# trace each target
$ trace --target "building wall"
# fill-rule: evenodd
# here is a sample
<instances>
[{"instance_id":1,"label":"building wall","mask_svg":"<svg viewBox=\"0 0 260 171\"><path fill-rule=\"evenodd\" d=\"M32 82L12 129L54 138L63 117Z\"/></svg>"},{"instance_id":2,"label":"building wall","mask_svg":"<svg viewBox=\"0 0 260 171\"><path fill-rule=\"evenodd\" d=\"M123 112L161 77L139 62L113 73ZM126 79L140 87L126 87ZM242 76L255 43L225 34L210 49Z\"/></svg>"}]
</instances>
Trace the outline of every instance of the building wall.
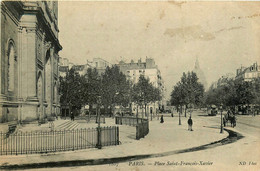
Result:
<instances>
[{"instance_id":1,"label":"building wall","mask_svg":"<svg viewBox=\"0 0 260 171\"><path fill-rule=\"evenodd\" d=\"M110 63L105 60L101 58L93 58L92 62L87 60L87 63L82 65L74 65L74 64L69 62L67 58L60 58L60 60L59 65L61 66L60 73L62 77L66 76L66 69L65 71L64 67L68 67L68 69L72 68L72 66L75 70L77 72L81 75L85 75L87 72L88 68L96 68L99 75L100 75L105 72L106 68L113 66Z\"/></svg>"},{"instance_id":2,"label":"building wall","mask_svg":"<svg viewBox=\"0 0 260 171\"><path fill-rule=\"evenodd\" d=\"M250 65L252 66L246 67L241 66L241 68L237 69L237 72L236 79L240 79L246 81L251 81L256 78L260 78L260 65L259 67L257 63L253 63L255 64Z\"/></svg>"},{"instance_id":3,"label":"building wall","mask_svg":"<svg viewBox=\"0 0 260 171\"><path fill-rule=\"evenodd\" d=\"M135 63L132 59L130 63L126 63L122 61L119 62L119 64L115 64L119 67L120 71L126 75L128 80L130 80L134 84L138 83L139 77L143 74L147 79L148 77L150 81L153 85L161 90L162 94L165 92L164 86L161 77L160 71L157 67L153 58L146 58L145 62L142 62L140 58L136 63ZM149 104L148 103L147 109L147 113L153 112L151 113L155 114L162 105L164 105L163 101L165 101L166 100L162 100L162 101ZM135 105L137 104L132 104L132 110L134 114L136 114L138 109L139 116L140 114L140 117L143 111L144 113L144 109L140 106Z\"/></svg>"},{"instance_id":4,"label":"building wall","mask_svg":"<svg viewBox=\"0 0 260 171\"><path fill-rule=\"evenodd\" d=\"M58 33L56 13L57 11L57 3L53 2L44 2L8 1L1 1L1 68L1 78L0 83L1 87L0 102L0 122L33 120L46 118L52 114L57 114L59 110L58 93L59 80L58 65L58 51L61 50L61 46L58 41ZM46 6L51 4L51 6Z\"/></svg>"},{"instance_id":5,"label":"building wall","mask_svg":"<svg viewBox=\"0 0 260 171\"><path fill-rule=\"evenodd\" d=\"M17 64L15 58L17 58L17 46L16 42L18 41L18 29L19 13L16 12L15 9L11 9L11 3L7 3L7 5L10 9L9 11L6 7L1 6L1 67L0 65L1 71L1 78L0 90L1 88L0 101L6 101L6 100L10 101L10 104L7 108L7 104L0 103L0 121L15 120L17 120L17 116L16 114L18 110L17 105L13 102L16 101L17 95L17 78ZM16 66L11 67L16 70L11 72L8 68L9 62L9 57L11 58L10 62ZM11 74L13 78L9 80L8 75ZM9 85L7 84L11 84L13 88L11 90Z\"/></svg>"}]
</instances>

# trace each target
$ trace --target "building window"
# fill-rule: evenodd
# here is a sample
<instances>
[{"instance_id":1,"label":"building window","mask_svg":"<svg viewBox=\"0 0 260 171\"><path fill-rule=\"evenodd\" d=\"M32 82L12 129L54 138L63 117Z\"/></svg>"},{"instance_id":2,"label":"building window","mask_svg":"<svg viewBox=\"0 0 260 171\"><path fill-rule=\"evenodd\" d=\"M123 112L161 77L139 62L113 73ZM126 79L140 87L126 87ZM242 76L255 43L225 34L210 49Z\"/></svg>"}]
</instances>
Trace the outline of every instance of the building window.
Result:
<instances>
[{"instance_id":1,"label":"building window","mask_svg":"<svg viewBox=\"0 0 260 171\"><path fill-rule=\"evenodd\" d=\"M14 89L14 71L15 67L14 66L16 58L15 60L15 54L14 47L12 43L9 43L8 52L7 54L8 58L8 91L13 91Z\"/></svg>"}]
</instances>

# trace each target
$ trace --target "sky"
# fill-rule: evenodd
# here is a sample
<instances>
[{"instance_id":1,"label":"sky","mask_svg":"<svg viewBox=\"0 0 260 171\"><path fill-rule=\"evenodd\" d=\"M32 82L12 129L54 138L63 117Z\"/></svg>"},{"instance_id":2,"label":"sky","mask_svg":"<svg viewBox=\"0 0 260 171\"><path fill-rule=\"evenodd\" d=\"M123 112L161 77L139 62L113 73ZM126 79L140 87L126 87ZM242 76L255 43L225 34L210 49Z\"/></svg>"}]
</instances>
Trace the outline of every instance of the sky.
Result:
<instances>
[{"instance_id":1,"label":"sky","mask_svg":"<svg viewBox=\"0 0 260 171\"><path fill-rule=\"evenodd\" d=\"M241 65L245 66L249 66L255 62L260 63L260 2L183 2L163 1L159 2L139 1L130 2L128 1L121 2L115 1L98 2L84 1L60 1L58 21L59 25L59 40L64 49L59 52L60 57L67 58L74 64L85 64L87 60L91 60L97 57L103 58L113 64L118 63L121 59L128 63L132 59L136 61L141 58L144 61L146 57L153 58L161 72L167 90L166 97L169 97L174 85L180 80L183 72L193 71L197 56L200 64L200 67L204 72L208 85L215 81L223 75L230 73L234 74Z\"/></svg>"}]
</instances>

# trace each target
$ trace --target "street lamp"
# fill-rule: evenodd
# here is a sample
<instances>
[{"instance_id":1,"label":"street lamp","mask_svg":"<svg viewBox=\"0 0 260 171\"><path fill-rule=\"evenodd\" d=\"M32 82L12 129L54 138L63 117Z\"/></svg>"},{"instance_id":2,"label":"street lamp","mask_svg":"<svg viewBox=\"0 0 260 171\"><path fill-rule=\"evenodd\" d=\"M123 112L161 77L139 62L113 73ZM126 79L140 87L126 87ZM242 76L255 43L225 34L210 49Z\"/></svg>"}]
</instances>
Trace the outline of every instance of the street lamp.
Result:
<instances>
[{"instance_id":1,"label":"street lamp","mask_svg":"<svg viewBox=\"0 0 260 171\"><path fill-rule=\"evenodd\" d=\"M190 104L189 104L188 108L189 107L190 116L191 118L192 110L192 106L194 105Z\"/></svg>"},{"instance_id":2,"label":"street lamp","mask_svg":"<svg viewBox=\"0 0 260 171\"><path fill-rule=\"evenodd\" d=\"M116 107L117 103L115 102L117 97L119 94L119 92L116 92L114 95L114 106L112 118L114 118L116 114Z\"/></svg>"},{"instance_id":3,"label":"street lamp","mask_svg":"<svg viewBox=\"0 0 260 171\"><path fill-rule=\"evenodd\" d=\"M220 106L221 118L221 122L220 133L223 133L223 125L222 112L223 104L221 102Z\"/></svg>"},{"instance_id":4,"label":"street lamp","mask_svg":"<svg viewBox=\"0 0 260 171\"><path fill-rule=\"evenodd\" d=\"M101 141L101 135L100 120L100 114L101 100L101 96L98 96L97 102L98 114L97 112L98 116L98 123L97 132L98 140L96 146L99 150L100 149L102 148Z\"/></svg>"}]
</instances>

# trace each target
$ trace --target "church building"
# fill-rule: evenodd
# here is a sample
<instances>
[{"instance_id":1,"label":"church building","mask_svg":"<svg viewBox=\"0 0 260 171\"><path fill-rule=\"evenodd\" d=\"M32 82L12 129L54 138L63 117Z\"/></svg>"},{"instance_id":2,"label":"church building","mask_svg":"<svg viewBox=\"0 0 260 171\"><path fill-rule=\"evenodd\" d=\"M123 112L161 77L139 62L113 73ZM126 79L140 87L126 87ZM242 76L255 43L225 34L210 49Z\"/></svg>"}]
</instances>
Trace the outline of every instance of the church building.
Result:
<instances>
[{"instance_id":1,"label":"church building","mask_svg":"<svg viewBox=\"0 0 260 171\"><path fill-rule=\"evenodd\" d=\"M1 1L1 36L0 75L0 122L5 122L16 121L19 123L27 121L32 121L36 120L41 121L51 116L57 115L60 111L58 91L59 83L58 61L59 57L58 53L62 48L59 42L58 37L59 30L58 27L58 1Z\"/></svg>"},{"instance_id":2,"label":"church building","mask_svg":"<svg viewBox=\"0 0 260 171\"><path fill-rule=\"evenodd\" d=\"M207 88L207 81L203 71L200 67L198 58L196 58L195 66L193 70L194 74L195 72L198 78L198 82L200 82L204 87L206 91Z\"/></svg>"}]
</instances>

